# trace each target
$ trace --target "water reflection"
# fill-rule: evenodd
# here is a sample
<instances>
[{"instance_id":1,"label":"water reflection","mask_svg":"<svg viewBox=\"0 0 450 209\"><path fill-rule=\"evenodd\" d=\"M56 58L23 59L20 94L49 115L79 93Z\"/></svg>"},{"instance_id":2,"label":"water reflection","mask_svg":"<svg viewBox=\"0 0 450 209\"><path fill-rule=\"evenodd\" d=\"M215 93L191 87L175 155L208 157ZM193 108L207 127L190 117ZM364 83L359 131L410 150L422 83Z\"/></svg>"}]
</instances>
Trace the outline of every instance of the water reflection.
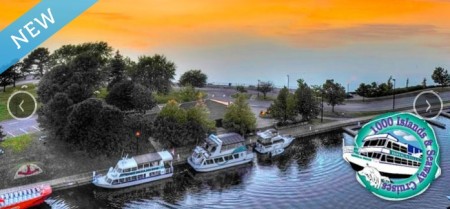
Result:
<instances>
[{"instance_id":1,"label":"water reflection","mask_svg":"<svg viewBox=\"0 0 450 209\"><path fill-rule=\"evenodd\" d=\"M353 139L349 135L340 133L332 133L314 137L298 139L280 155L273 158L259 155L254 162L237 167L209 173L196 173L187 166L176 167L177 172L171 179L130 188L117 190L105 190L89 185L69 190L55 192L54 196L48 201L52 208L135 208L141 209L150 208L316 208L444 208L449 206L446 195L450 195L450 182L447 173L450 169L450 143L448 130L441 130L435 129L440 141L442 176L423 194L410 200L399 202L393 202L380 199L369 192L356 181L355 172L342 158L342 137L349 143L353 143ZM444 123L450 128L450 120L440 119Z\"/></svg>"}]
</instances>

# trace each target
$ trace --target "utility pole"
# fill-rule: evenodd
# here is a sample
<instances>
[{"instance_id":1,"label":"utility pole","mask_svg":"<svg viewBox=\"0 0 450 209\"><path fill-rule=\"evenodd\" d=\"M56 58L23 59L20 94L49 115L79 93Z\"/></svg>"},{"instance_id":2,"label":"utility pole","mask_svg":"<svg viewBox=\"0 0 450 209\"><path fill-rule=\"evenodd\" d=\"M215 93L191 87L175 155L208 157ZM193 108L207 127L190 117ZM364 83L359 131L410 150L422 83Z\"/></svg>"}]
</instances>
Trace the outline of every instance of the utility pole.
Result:
<instances>
[{"instance_id":1,"label":"utility pole","mask_svg":"<svg viewBox=\"0 0 450 209\"><path fill-rule=\"evenodd\" d=\"M395 93L396 95L395 88L396 79L392 79L394 83L393 86L393 110L395 110L395 95L396 97Z\"/></svg>"}]
</instances>

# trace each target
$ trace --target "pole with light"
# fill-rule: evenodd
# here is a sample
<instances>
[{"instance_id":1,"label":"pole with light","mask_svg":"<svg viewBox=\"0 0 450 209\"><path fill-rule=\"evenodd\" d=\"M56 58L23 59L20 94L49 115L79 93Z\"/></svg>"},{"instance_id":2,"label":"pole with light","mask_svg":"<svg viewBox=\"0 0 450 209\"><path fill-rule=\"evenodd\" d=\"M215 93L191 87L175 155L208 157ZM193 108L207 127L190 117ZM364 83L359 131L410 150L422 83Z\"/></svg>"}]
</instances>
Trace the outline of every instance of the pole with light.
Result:
<instances>
[{"instance_id":1,"label":"pole with light","mask_svg":"<svg viewBox=\"0 0 450 209\"><path fill-rule=\"evenodd\" d=\"M141 135L141 132L140 131L136 131L135 135L136 137L136 155L138 155L139 151L139 140L138 140Z\"/></svg>"},{"instance_id":2,"label":"pole with light","mask_svg":"<svg viewBox=\"0 0 450 209\"><path fill-rule=\"evenodd\" d=\"M323 115L324 103L323 105L324 101L324 91L325 90L321 89L321 94L322 92L321 99L321 123L323 123Z\"/></svg>"},{"instance_id":3,"label":"pole with light","mask_svg":"<svg viewBox=\"0 0 450 209\"><path fill-rule=\"evenodd\" d=\"M395 87L396 79L392 79L393 81L393 110L395 110L395 95L396 97Z\"/></svg>"}]
</instances>

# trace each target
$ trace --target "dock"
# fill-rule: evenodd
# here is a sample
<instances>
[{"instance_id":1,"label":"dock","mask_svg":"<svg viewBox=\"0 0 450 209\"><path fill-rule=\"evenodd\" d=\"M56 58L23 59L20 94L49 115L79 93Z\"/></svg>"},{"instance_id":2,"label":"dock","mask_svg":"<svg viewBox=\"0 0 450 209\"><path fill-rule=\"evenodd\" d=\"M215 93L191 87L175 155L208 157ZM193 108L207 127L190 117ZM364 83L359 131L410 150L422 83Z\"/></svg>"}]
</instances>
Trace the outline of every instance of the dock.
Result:
<instances>
[{"instance_id":1,"label":"dock","mask_svg":"<svg viewBox=\"0 0 450 209\"><path fill-rule=\"evenodd\" d=\"M343 131L355 137L358 129L364 124L371 120L375 115L361 117L348 119L320 124L314 125L302 124L278 129L280 134L287 134L298 138L302 138L335 131ZM37 186L45 184L51 185L54 191L62 190L89 184L93 181L93 172L89 172L76 175L50 180L23 186L5 189L1 189L0 193L5 193L9 191L16 191L22 188L32 186ZM174 153L173 165L176 166L187 164L187 157L191 155L193 147L186 147L184 148L179 148L169 151ZM445 129L445 124L435 120L428 120L429 123L437 127ZM256 142L257 138L256 136L251 136L246 139L246 145L252 145ZM156 150L165 150L162 146L152 140L152 143ZM444 110L441 114L442 116L450 118L450 113ZM107 169L95 171L97 174L106 174Z\"/></svg>"}]
</instances>

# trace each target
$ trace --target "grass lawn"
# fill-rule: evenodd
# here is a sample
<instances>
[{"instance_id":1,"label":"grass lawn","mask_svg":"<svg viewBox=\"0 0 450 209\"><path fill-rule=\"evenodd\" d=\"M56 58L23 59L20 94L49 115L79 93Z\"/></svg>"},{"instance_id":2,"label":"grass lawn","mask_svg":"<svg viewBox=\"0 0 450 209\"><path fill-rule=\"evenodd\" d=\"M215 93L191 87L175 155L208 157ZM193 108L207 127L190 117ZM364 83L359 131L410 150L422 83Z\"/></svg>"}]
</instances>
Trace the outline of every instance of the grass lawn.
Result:
<instances>
[{"instance_id":1,"label":"grass lawn","mask_svg":"<svg viewBox=\"0 0 450 209\"><path fill-rule=\"evenodd\" d=\"M22 89L20 88L24 85L16 85L16 87L8 87L6 88L6 92L3 92L3 88L1 88L0 95L0 121L9 120L7 119L12 119L12 116L8 113L7 106L7 102L9 98L14 92L19 91L25 91L30 92L36 99L37 97L36 90L36 86L33 84L23 84L29 87L26 89ZM28 103L23 105L26 110L26 106L27 104L31 105L35 105L34 104ZM38 104L38 108L39 106L41 104Z\"/></svg>"},{"instance_id":2,"label":"grass lawn","mask_svg":"<svg viewBox=\"0 0 450 209\"><path fill-rule=\"evenodd\" d=\"M28 135L23 135L11 138L8 139L1 143L0 146L1 147L5 149L11 150L15 153L19 153L28 148L32 140L35 136L30 134L26 134Z\"/></svg>"},{"instance_id":3,"label":"grass lawn","mask_svg":"<svg viewBox=\"0 0 450 209\"><path fill-rule=\"evenodd\" d=\"M275 101L276 99L277 98L268 95L267 94L265 99L262 93L260 93L259 97L258 95L256 99L260 101Z\"/></svg>"}]
</instances>

